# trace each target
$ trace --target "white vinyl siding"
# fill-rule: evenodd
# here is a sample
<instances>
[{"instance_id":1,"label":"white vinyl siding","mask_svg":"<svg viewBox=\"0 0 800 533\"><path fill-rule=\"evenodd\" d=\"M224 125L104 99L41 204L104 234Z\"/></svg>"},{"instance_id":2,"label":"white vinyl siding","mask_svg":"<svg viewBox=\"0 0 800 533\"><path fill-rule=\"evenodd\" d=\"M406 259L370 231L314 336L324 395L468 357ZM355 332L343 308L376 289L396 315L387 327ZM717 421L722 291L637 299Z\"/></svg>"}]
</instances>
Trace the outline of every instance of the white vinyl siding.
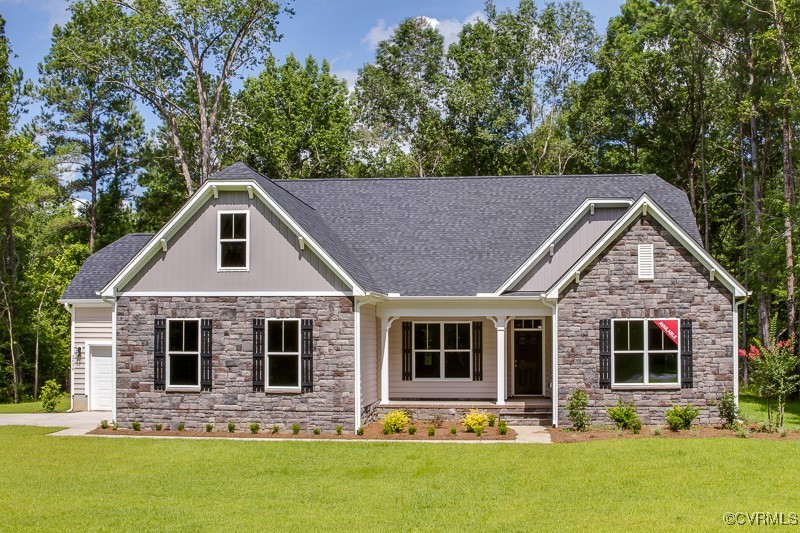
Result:
<instances>
[{"instance_id":1,"label":"white vinyl siding","mask_svg":"<svg viewBox=\"0 0 800 533\"><path fill-rule=\"evenodd\" d=\"M638 258L638 278L644 280L650 280L654 279L654 252L652 244L639 244L637 256Z\"/></svg>"},{"instance_id":2,"label":"white vinyl siding","mask_svg":"<svg viewBox=\"0 0 800 533\"><path fill-rule=\"evenodd\" d=\"M377 324L376 309L375 305L363 305L360 310L361 385L362 406L368 406L378 400L378 385L379 363L378 334L379 328Z\"/></svg>"},{"instance_id":3,"label":"white vinyl siding","mask_svg":"<svg viewBox=\"0 0 800 533\"><path fill-rule=\"evenodd\" d=\"M74 334L74 342L70 355L74 367L73 382L73 393L77 395L83 395L87 393L86 381L87 357L87 341L104 341L110 344L113 336L112 325L112 306L99 304L91 307L78 306L74 307L74 321L72 325ZM79 365L75 365L74 356L76 346L81 349L81 359Z\"/></svg>"}]
</instances>

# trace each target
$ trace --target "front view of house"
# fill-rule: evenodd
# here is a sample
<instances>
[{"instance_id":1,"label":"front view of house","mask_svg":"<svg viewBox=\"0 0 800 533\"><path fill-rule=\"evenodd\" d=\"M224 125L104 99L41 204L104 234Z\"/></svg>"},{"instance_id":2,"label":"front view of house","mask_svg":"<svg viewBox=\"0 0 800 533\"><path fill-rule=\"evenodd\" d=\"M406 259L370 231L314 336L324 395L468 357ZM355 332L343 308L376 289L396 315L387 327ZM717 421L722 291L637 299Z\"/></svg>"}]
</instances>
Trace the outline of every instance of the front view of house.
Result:
<instances>
[{"instance_id":1,"label":"front view of house","mask_svg":"<svg viewBox=\"0 0 800 533\"><path fill-rule=\"evenodd\" d=\"M703 249L686 194L653 175L547 176L272 181L239 162L211 177L157 234L130 234L90 257L61 298L72 314L72 403L75 410L108 410L123 427L131 423L223 427L229 422L293 425L330 431L340 424L349 432L393 409L409 409L416 418L456 417L471 406L495 412L515 423L566 424L565 400L576 388L587 391L594 423L609 423L604 407L633 399L644 423L660 423L670 405L691 403L702 408L700 423L717 421L716 402L723 392L737 393L737 309L746 296L744 288Z\"/></svg>"}]
</instances>

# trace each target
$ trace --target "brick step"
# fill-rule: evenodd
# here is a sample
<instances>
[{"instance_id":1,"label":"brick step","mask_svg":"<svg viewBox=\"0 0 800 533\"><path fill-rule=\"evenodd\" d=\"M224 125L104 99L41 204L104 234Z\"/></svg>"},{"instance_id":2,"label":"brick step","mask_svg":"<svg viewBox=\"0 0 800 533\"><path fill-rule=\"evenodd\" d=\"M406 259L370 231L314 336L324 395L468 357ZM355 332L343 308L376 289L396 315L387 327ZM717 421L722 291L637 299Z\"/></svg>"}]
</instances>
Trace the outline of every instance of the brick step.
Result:
<instances>
[{"instance_id":1,"label":"brick step","mask_svg":"<svg viewBox=\"0 0 800 533\"><path fill-rule=\"evenodd\" d=\"M528 409L511 410L513 409L502 410L500 413L500 419L505 420L508 425L517 425L530 426L534 425L547 426L551 425L552 421L552 410L544 408L526 408Z\"/></svg>"}]
</instances>

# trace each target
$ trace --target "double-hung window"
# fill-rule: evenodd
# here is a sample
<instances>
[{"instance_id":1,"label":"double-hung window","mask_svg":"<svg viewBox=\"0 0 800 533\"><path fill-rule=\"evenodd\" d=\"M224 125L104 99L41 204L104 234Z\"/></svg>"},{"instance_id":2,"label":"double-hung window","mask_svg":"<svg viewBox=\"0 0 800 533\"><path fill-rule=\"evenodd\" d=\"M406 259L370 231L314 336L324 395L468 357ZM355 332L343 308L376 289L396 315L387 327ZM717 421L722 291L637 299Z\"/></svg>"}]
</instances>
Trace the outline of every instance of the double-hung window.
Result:
<instances>
[{"instance_id":1,"label":"double-hung window","mask_svg":"<svg viewBox=\"0 0 800 533\"><path fill-rule=\"evenodd\" d=\"M248 211L230 212L221 211L218 215L218 270L247 270L249 266L249 215Z\"/></svg>"},{"instance_id":2,"label":"double-hung window","mask_svg":"<svg viewBox=\"0 0 800 533\"><path fill-rule=\"evenodd\" d=\"M267 343L266 347L267 365L267 388L300 388L300 319L269 319L267 323Z\"/></svg>"},{"instance_id":3,"label":"double-hung window","mask_svg":"<svg viewBox=\"0 0 800 533\"><path fill-rule=\"evenodd\" d=\"M199 320L195 319L168 319L167 346L166 384L168 388L184 389L199 389L200 383L200 333Z\"/></svg>"},{"instance_id":4,"label":"double-hung window","mask_svg":"<svg viewBox=\"0 0 800 533\"><path fill-rule=\"evenodd\" d=\"M651 385L658 386L679 386L679 319L620 319L613 321L612 343L613 347L612 359L613 383L619 386Z\"/></svg>"},{"instance_id":5,"label":"double-hung window","mask_svg":"<svg viewBox=\"0 0 800 533\"><path fill-rule=\"evenodd\" d=\"M432 323L414 323L413 338L414 348L414 379L471 379L472 375L471 363L472 359L472 347L471 326L469 322L436 322Z\"/></svg>"}]
</instances>

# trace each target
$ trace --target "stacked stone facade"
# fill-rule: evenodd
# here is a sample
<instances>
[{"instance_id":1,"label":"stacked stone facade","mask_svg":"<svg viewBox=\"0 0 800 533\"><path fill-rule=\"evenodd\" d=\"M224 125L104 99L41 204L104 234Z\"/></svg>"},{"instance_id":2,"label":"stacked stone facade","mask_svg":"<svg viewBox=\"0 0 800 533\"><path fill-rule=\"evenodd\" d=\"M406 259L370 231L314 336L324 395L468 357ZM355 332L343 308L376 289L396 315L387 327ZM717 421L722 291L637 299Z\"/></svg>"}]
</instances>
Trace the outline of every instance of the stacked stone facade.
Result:
<instances>
[{"instance_id":1,"label":"stacked stone facade","mask_svg":"<svg viewBox=\"0 0 800 533\"><path fill-rule=\"evenodd\" d=\"M332 431L340 424L348 431L354 431L354 315L352 299L344 297L124 297L117 301L117 419L124 428L139 420L148 430L154 423L162 423L168 429L184 423L187 429L199 429L209 422L222 431L230 421L238 426L258 422L262 428L276 424L285 429L296 423L306 430L319 428L323 431ZM252 380L253 360L253 318L301 318L314 320L313 392L307 393L254 392ZM192 318L212 320L212 356L213 384L211 392L180 392L154 390L154 322L156 318Z\"/></svg>"},{"instance_id":2,"label":"stacked stone facade","mask_svg":"<svg viewBox=\"0 0 800 533\"><path fill-rule=\"evenodd\" d=\"M633 400L644 424L664 424L664 413L671 405L692 403L702 409L698 423L716 423L719 419L715 403L724 392L733 390L734 369L733 352L733 319L732 294L720 281L710 281L709 271L683 247L669 232L650 217L645 217L635 223L599 256L563 294L558 306L559 342L559 424L569 425L565 408L567 397L578 388L588 393L593 424L611 424L604 408L615 404L620 397L625 402ZM657 390L644 388L629 390L601 389L599 385L599 320L616 318L672 318L693 320L693 387L673 390ZM654 244L655 280L638 280L637 244Z\"/></svg>"}]
</instances>

